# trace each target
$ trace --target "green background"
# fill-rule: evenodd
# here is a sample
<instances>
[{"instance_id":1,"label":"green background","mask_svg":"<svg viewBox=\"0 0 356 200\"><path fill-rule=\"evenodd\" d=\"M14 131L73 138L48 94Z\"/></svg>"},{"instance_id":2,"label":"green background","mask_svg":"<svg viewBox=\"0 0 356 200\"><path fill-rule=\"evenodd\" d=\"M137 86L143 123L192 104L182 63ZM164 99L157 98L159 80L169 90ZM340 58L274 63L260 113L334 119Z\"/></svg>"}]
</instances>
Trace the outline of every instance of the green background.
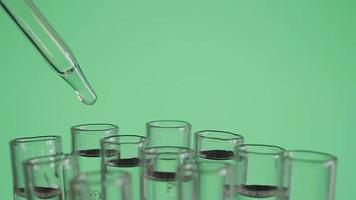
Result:
<instances>
[{"instance_id":1,"label":"green background","mask_svg":"<svg viewBox=\"0 0 356 200\"><path fill-rule=\"evenodd\" d=\"M155 119L182 119L193 123L193 131L204 129L219 129L239 132L245 136L248 143L262 143L279 145L289 149L308 149L328 152L339 156L336 194L337 200L355 199L354 184L356 177L355 167L356 115L356 0L245 0L207 1L187 0L177 1L155 0L148 1L86 0L34 0L73 51L87 77L100 97L94 106L87 106L76 100L71 88L50 69L48 65L5 13L0 9L0 92L0 149L2 161L0 165L1 172L0 189L1 199L11 199L11 171L8 142L11 138L48 134L58 134L63 137L66 151L70 149L69 126L90 122L111 122L119 125L121 133L144 133L144 122Z\"/></svg>"}]
</instances>

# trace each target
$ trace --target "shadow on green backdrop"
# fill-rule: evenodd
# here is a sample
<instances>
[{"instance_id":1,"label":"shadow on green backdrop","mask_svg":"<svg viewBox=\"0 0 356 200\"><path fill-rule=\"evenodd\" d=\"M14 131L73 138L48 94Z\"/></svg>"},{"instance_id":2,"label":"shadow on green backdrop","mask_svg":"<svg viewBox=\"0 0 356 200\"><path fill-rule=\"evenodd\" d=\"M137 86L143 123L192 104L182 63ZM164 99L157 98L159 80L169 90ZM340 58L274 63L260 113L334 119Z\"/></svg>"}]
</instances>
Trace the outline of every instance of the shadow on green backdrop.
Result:
<instances>
[{"instance_id":1,"label":"shadow on green backdrop","mask_svg":"<svg viewBox=\"0 0 356 200\"><path fill-rule=\"evenodd\" d=\"M2 157L0 189L1 199L11 199L11 171L8 142L11 138L49 134L58 134L63 137L66 151L70 151L69 127L76 124L91 122L108 122L118 124L122 134L139 132L144 136L144 122L155 119L183 119L192 123L194 132L201 129L219 129L238 132L244 135L248 143L262 143L279 145L289 149L310 149L332 153L339 157L336 196L338 200L354 199L353 184L356 175L353 169L355 162L353 151L356 126L356 82L356 25L356 2L351 0L311 1L256 0L198 1L120 1L106 0L102 1L62 0L45 1L37 0L35 2L71 48L98 95L98 102L93 106L86 106L78 101L70 87L53 72L5 13L0 11L0 39L1 77L0 88L2 95L0 102L1 120L0 135Z\"/></svg>"}]
</instances>

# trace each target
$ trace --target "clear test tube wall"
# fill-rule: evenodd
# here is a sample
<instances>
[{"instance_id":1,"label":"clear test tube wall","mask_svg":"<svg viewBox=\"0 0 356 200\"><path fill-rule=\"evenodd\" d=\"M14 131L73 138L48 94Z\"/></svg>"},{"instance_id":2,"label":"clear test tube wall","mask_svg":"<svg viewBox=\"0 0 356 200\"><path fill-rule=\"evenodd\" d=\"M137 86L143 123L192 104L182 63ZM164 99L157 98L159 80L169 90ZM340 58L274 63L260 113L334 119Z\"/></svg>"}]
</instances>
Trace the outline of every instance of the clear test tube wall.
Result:
<instances>
[{"instance_id":1,"label":"clear test tube wall","mask_svg":"<svg viewBox=\"0 0 356 200\"><path fill-rule=\"evenodd\" d=\"M89 124L84 124L78 125L71 127L72 143L72 154L76 156L80 173L92 171L96 171L101 169L101 159L100 144L100 140L106 137L117 135L119 130L119 127L113 124L103 123L93 123ZM116 151L111 151L105 154L107 155L110 154L115 155Z\"/></svg>"},{"instance_id":2,"label":"clear test tube wall","mask_svg":"<svg viewBox=\"0 0 356 200\"><path fill-rule=\"evenodd\" d=\"M13 182L14 200L26 200L25 181L25 177L23 169L23 162L29 159L41 156L48 156L60 154L62 153L62 140L60 136L51 136L38 136L34 137L18 138L14 139L10 142L10 146L12 166Z\"/></svg>"},{"instance_id":3,"label":"clear test tube wall","mask_svg":"<svg viewBox=\"0 0 356 200\"><path fill-rule=\"evenodd\" d=\"M226 163L222 163L209 161L200 161L192 163L187 163L179 166L178 171L178 200L220 200L235 199L234 194L235 181L234 180L235 173L234 170L234 166Z\"/></svg>"},{"instance_id":4,"label":"clear test tube wall","mask_svg":"<svg viewBox=\"0 0 356 200\"><path fill-rule=\"evenodd\" d=\"M244 136L231 132L215 130L203 130L195 133L195 149L198 159L198 160L213 161L219 162L234 163L234 158L236 153L236 149L241 145L242 145L244 141Z\"/></svg>"},{"instance_id":5,"label":"clear test tube wall","mask_svg":"<svg viewBox=\"0 0 356 200\"><path fill-rule=\"evenodd\" d=\"M177 177L178 167L183 164L188 163L194 162L195 158L193 150L188 148L172 146L160 146L158 147L154 147L146 148L141 152L140 156L140 160L142 160L141 174L142 178L143 187L142 194L142 199L147 200L178 200L178 182Z\"/></svg>"},{"instance_id":6,"label":"clear test tube wall","mask_svg":"<svg viewBox=\"0 0 356 200\"><path fill-rule=\"evenodd\" d=\"M281 183L282 186L288 188L288 192L280 195L278 200L295 200L299 199L310 200L335 200L335 189L337 158L333 155L321 152L305 150L290 150L285 152L284 157L284 173L282 174Z\"/></svg>"},{"instance_id":7,"label":"clear test tube wall","mask_svg":"<svg viewBox=\"0 0 356 200\"><path fill-rule=\"evenodd\" d=\"M27 160L23 163L24 170L26 183L26 196L27 200L39 200L43 199L56 200L70 200L70 186L69 182L77 173L77 165L74 157L70 155L64 154L58 154L60 155L47 156L43 156L34 158Z\"/></svg>"},{"instance_id":8,"label":"clear test tube wall","mask_svg":"<svg viewBox=\"0 0 356 200\"><path fill-rule=\"evenodd\" d=\"M285 150L282 148L277 146L261 144L245 144L238 147L236 156L237 168L236 187L235 189L236 199L241 200L257 200L261 199L270 200L280 200L279 197L285 195L287 188L280 185L280 178L283 173L283 154Z\"/></svg>"},{"instance_id":9,"label":"clear test tube wall","mask_svg":"<svg viewBox=\"0 0 356 200\"><path fill-rule=\"evenodd\" d=\"M191 124L185 121L177 120L157 120L155 121L151 121L146 124L147 147L169 146L172 146L190 148L190 142Z\"/></svg>"},{"instance_id":10,"label":"clear test tube wall","mask_svg":"<svg viewBox=\"0 0 356 200\"><path fill-rule=\"evenodd\" d=\"M80 101L88 105L94 104L97 98L96 94L85 77L79 65L71 51L55 31L31 0L0 0L0 4L6 12L27 37L58 75L66 81L75 91Z\"/></svg>"},{"instance_id":11,"label":"clear test tube wall","mask_svg":"<svg viewBox=\"0 0 356 200\"><path fill-rule=\"evenodd\" d=\"M139 158L140 152L145 148L146 144L146 138L138 135L115 135L101 139L101 149L102 169L104 172L108 172L115 171L119 170L128 172L132 178L132 200L140 200L141 183L140 168L141 162Z\"/></svg>"},{"instance_id":12,"label":"clear test tube wall","mask_svg":"<svg viewBox=\"0 0 356 200\"><path fill-rule=\"evenodd\" d=\"M130 174L124 171L114 171L108 172L96 171L90 172L82 173L75 177L71 181L71 200L131 200L131 194L132 196L131 187L131 178Z\"/></svg>"}]
</instances>

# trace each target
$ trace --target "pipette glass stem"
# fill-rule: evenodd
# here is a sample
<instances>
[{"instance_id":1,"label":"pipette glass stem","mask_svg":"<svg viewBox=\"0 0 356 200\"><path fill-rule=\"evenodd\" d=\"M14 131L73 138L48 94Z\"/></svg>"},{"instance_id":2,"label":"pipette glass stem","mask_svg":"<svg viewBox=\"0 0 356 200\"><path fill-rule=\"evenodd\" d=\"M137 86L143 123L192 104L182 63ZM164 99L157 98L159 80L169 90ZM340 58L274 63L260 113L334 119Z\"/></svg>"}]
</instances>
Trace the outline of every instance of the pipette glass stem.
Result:
<instances>
[{"instance_id":1,"label":"pipette glass stem","mask_svg":"<svg viewBox=\"0 0 356 200\"><path fill-rule=\"evenodd\" d=\"M11 18L27 37L45 59L58 75L62 77L76 92L79 99L84 103L88 105L94 104L97 98L94 91L85 77L73 55L70 50L61 39L31 0L0 0L0 4Z\"/></svg>"}]
</instances>

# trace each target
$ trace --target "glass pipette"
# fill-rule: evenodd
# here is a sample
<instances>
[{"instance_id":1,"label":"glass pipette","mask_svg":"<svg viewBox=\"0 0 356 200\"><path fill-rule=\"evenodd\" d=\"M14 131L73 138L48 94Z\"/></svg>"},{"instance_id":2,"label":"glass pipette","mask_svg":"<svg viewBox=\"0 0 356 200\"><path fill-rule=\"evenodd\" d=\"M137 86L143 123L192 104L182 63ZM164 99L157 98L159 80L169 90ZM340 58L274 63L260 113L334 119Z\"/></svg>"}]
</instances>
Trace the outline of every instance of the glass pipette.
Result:
<instances>
[{"instance_id":1,"label":"glass pipette","mask_svg":"<svg viewBox=\"0 0 356 200\"><path fill-rule=\"evenodd\" d=\"M96 94L85 77L74 56L69 49L54 30L31 0L0 0L0 4L11 18L22 31L59 76L63 78L75 91L80 101L88 105L94 104L97 98Z\"/></svg>"}]
</instances>

